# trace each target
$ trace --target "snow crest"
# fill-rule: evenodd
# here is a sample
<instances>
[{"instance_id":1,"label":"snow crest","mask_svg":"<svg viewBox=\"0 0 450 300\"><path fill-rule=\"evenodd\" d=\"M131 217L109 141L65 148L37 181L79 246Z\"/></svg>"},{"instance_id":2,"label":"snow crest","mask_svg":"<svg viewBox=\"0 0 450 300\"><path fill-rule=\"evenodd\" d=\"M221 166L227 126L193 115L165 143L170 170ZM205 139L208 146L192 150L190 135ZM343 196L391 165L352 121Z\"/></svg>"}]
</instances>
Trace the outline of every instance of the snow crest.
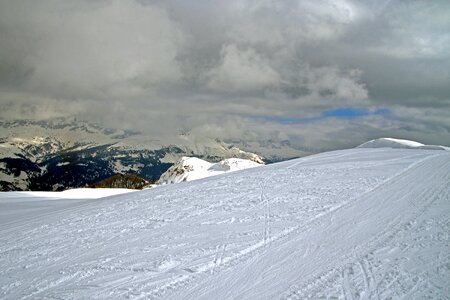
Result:
<instances>
[{"instance_id":1,"label":"snow crest","mask_svg":"<svg viewBox=\"0 0 450 300\"><path fill-rule=\"evenodd\" d=\"M162 174L157 184L161 185L170 184L199 179L234 171L241 170L261 166L262 164L249 160L236 158L225 159L217 163L213 163L194 157L182 157L179 161Z\"/></svg>"},{"instance_id":2,"label":"snow crest","mask_svg":"<svg viewBox=\"0 0 450 300\"><path fill-rule=\"evenodd\" d=\"M409 149L416 149L437 150L449 150L450 148L444 146L436 145L427 145L414 141L401 139L389 138L380 138L371 140L360 145L356 148L386 148Z\"/></svg>"}]
</instances>

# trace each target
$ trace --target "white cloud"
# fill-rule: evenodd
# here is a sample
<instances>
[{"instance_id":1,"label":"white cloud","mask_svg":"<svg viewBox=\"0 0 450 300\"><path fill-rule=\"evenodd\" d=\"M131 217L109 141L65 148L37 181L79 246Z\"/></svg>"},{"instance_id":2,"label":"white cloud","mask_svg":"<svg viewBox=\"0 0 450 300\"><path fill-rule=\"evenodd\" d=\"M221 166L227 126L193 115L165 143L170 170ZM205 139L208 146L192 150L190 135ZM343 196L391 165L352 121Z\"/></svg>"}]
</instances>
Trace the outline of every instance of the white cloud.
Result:
<instances>
[{"instance_id":1,"label":"white cloud","mask_svg":"<svg viewBox=\"0 0 450 300\"><path fill-rule=\"evenodd\" d=\"M149 90L156 89L162 85L179 81L182 76L176 57L183 40L183 35L177 24L170 19L165 9L154 5L143 5L135 1L112 0L93 4L77 5L64 2L45 1L36 7L34 13L25 15L25 9L30 9L35 6L29 3L29 7L17 3L12 9L20 16L11 22L23 31L16 31L16 40L24 39L29 35L33 35L28 60L32 63L34 71L28 82L28 90L36 92L41 92L56 98L94 98L131 97L144 94Z\"/></svg>"},{"instance_id":2,"label":"white cloud","mask_svg":"<svg viewBox=\"0 0 450 300\"><path fill-rule=\"evenodd\" d=\"M221 54L221 64L210 71L208 75L209 80L208 87L215 90L224 91L232 90L237 92L242 91L247 91L264 90L265 88L277 86L280 82L280 76L268 63L263 57L250 48L242 50L235 45L228 45L223 47Z\"/></svg>"},{"instance_id":3,"label":"white cloud","mask_svg":"<svg viewBox=\"0 0 450 300\"><path fill-rule=\"evenodd\" d=\"M327 66L316 68L310 68L308 65L306 74L307 80L307 88L315 95L321 95L325 98L329 97L341 100L346 104L343 105L348 105L352 103L363 104L357 100L364 100L368 98L368 92L364 84L360 82L361 71L357 69L352 69L348 71L341 71L335 66Z\"/></svg>"}]
</instances>

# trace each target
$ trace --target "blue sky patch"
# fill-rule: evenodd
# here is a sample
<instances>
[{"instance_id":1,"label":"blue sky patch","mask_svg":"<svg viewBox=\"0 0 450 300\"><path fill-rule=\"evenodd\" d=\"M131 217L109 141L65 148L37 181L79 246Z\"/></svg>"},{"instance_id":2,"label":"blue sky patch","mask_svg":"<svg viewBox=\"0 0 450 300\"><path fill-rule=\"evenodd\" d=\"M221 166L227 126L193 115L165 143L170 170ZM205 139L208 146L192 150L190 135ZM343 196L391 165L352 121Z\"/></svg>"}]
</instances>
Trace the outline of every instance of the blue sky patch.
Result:
<instances>
[{"instance_id":1,"label":"blue sky patch","mask_svg":"<svg viewBox=\"0 0 450 300\"><path fill-rule=\"evenodd\" d=\"M262 120L272 122L283 124L306 123L317 121L329 118L348 119L358 118L367 116L380 115L385 115L389 113L389 110L386 108L379 108L375 110L371 110L364 108L358 108L346 107L344 108L338 108L336 109L323 111L320 116L308 117L291 117L275 116L271 116L263 117Z\"/></svg>"},{"instance_id":2,"label":"blue sky patch","mask_svg":"<svg viewBox=\"0 0 450 300\"><path fill-rule=\"evenodd\" d=\"M379 108L373 111L369 110L365 108L354 108L349 107L345 108L341 108L330 110L324 111L322 115L325 118L329 117L340 118L350 119L353 118L361 117L373 115L382 115L386 114L390 111L389 110L385 108Z\"/></svg>"}]
</instances>

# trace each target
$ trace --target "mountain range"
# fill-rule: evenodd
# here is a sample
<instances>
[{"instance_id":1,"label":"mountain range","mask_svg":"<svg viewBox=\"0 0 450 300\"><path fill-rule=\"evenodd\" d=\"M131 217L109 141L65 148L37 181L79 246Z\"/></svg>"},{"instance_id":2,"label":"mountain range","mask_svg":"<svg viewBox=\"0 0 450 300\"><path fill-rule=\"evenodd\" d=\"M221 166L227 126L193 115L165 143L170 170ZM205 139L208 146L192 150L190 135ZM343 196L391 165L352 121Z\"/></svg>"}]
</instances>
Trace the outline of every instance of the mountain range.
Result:
<instances>
[{"instance_id":1,"label":"mountain range","mask_svg":"<svg viewBox=\"0 0 450 300\"><path fill-rule=\"evenodd\" d=\"M134 173L149 181L157 181L163 173L183 156L193 156L215 162L228 158L238 158L247 159L260 163L265 160L262 156L242 150L233 145L214 138L200 137L194 137L185 132L173 137L167 137L163 140L150 137L136 131L105 128L97 124L78 120L74 118L59 118L43 121L21 120L0 120L1 133L0 140L0 191L21 190L59 190L87 186L117 174Z\"/></svg>"}]
</instances>

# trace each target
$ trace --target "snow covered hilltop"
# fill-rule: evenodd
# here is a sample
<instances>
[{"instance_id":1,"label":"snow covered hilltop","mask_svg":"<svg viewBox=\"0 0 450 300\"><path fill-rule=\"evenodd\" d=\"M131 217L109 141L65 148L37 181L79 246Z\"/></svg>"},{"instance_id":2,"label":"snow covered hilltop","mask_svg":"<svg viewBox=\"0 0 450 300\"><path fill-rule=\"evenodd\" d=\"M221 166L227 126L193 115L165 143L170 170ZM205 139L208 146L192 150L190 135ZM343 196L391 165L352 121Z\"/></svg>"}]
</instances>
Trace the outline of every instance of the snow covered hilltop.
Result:
<instances>
[{"instance_id":1,"label":"snow covered hilltop","mask_svg":"<svg viewBox=\"0 0 450 300\"><path fill-rule=\"evenodd\" d=\"M450 148L448 147L437 145L425 145L421 143L409 140L389 138L378 138L380 139L375 139L362 144L357 148L386 148L409 149L418 149L439 150L450 150Z\"/></svg>"},{"instance_id":2,"label":"snow covered hilltop","mask_svg":"<svg viewBox=\"0 0 450 300\"><path fill-rule=\"evenodd\" d=\"M217 163L213 163L194 157L182 157L179 161L169 168L166 172L162 174L160 178L156 183L160 185L183 182L212 176L234 171L246 169L261 166L263 162L256 162L244 159L234 158L225 159Z\"/></svg>"},{"instance_id":3,"label":"snow covered hilltop","mask_svg":"<svg viewBox=\"0 0 450 300\"><path fill-rule=\"evenodd\" d=\"M53 200L45 198L11 197L9 193L0 193L0 299L62 298L67 299L125 299L324 299L446 299L450 293L450 151L384 148L361 148L330 152L174 185L166 185L146 190L94 200L82 199Z\"/></svg>"}]
</instances>

